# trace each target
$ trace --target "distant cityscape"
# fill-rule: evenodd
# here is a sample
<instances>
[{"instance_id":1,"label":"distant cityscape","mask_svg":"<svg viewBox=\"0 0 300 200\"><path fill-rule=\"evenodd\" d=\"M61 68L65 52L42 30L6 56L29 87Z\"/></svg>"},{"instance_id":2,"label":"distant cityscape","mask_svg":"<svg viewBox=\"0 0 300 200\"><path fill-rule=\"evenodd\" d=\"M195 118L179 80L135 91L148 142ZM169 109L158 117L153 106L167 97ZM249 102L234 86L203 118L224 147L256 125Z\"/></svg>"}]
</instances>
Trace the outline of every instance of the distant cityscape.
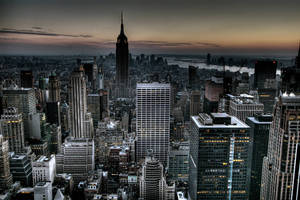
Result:
<instances>
[{"instance_id":1,"label":"distant cityscape","mask_svg":"<svg viewBox=\"0 0 300 200\"><path fill-rule=\"evenodd\" d=\"M41 56L31 56L3 55L0 59L0 200L169 200L258 200L296 200L300 198L300 47L294 58L276 57L255 57L214 55L209 53L200 56L178 55L134 55L130 53L130 39L126 35L126 27L121 13L121 29L116 41L116 51L107 55Z\"/></svg>"}]
</instances>

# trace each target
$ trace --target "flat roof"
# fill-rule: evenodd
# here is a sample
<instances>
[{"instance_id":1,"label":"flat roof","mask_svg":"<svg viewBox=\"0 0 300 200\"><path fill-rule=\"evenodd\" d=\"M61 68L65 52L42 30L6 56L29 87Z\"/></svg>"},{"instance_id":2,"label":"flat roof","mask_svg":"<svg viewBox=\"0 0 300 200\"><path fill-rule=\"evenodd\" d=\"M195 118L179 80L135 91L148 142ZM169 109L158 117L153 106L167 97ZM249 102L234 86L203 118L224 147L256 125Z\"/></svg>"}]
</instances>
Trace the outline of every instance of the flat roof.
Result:
<instances>
[{"instance_id":1,"label":"flat roof","mask_svg":"<svg viewBox=\"0 0 300 200\"><path fill-rule=\"evenodd\" d=\"M137 83L137 88L136 86L137 90L139 87L139 89L142 88L163 88L170 87L170 84L168 83L161 83L157 82L154 82L150 83Z\"/></svg>"},{"instance_id":2,"label":"flat roof","mask_svg":"<svg viewBox=\"0 0 300 200\"><path fill-rule=\"evenodd\" d=\"M193 116L191 117L192 119L198 127L199 128L249 128L249 126L234 116L231 116L227 114L225 116L228 117L232 118L231 119L231 124L226 125L224 124L212 124L206 125L202 124L199 120L199 116ZM218 114L222 114L221 116L224 116L222 113L218 113Z\"/></svg>"},{"instance_id":3,"label":"flat roof","mask_svg":"<svg viewBox=\"0 0 300 200\"><path fill-rule=\"evenodd\" d=\"M272 121L266 122L268 121L259 121L254 117L248 117L249 120L256 124L272 124Z\"/></svg>"}]
</instances>

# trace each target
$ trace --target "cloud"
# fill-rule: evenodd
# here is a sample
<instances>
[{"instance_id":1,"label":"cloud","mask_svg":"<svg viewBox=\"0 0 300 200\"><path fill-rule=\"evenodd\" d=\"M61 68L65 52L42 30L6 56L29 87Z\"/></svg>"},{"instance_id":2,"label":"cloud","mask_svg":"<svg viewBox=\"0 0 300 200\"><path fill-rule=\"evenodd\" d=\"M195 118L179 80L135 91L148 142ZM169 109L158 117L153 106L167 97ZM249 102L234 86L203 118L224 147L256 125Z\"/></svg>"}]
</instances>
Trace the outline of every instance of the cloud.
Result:
<instances>
[{"instance_id":1,"label":"cloud","mask_svg":"<svg viewBox=\"0 0 300 200\"><path fill-rule=\"evenodd\" d=\"M130 44L132 44L134 46L146 46L162 48L186 48L193 47L204 48L202 47L209 48L218 48L222 46L214 43L198 42L175 42L157 41L150 41L144 40L146 41L131 41Z\"/></svg>"},{"instance_id":2,"label":"cloud","mask_svg":"<svg viewBox=\"0 0 300 200\"><path fill-rule=\"evenodd\" d=\"M218 48L223 47L221 45L214 43L199 42L196 42L197 45L209 47Z\"/></svg>"},{"instance_id":3,"label":"cloud","mask_svg":"<svg viewBox=\"0 0 300 200\"><path fill-rule=\"evenodd\" d=\"M44 28L41 27L36 26L32 27L32 29L42 30Z\"/></svg>"},{"instance_id":4,"label":"cloud","mask_svg":"<svg viewBox=\"0 0 300 200\"><path fill-rule=\"evenodd\" d=\"M43 28L41 27L32 27L32 29L20 29L2 28L0 30L0 35L1 33L10 34L19 34L32 35L49 36L54 36L52 37L61 36L65 37L82 38L89 38L93 37L93 36L85 34L81 34L77 35L73 34L66 34L51 32L43 30Z\"/></svg>"}]
</instances>

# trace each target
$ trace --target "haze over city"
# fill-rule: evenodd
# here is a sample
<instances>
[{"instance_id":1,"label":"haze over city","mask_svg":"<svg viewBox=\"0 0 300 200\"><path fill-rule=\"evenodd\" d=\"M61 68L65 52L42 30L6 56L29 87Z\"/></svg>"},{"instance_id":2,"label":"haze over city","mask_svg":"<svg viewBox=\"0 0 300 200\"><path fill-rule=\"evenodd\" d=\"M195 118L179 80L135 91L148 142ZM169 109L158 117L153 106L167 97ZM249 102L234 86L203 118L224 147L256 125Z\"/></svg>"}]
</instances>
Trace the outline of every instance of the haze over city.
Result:
<instances>
[{"instance_id":1,"label":"haze over city","mask_svg":"<svg viewBox=\"0 0 300 200\"><path fill-rule=\"evenodd\" d=\"M130 42L131 53L135 54L142 53L181 54L201 54L209 52L217 54L272 55L295 56L300 38L300 6L299 1L295 0L286 1L282 0L244 1L229 0L225 1L219 0L210 1L206 0L190 0L186 1L172 0L159 1L155 0L132 0L124 1L120 0L104 1L89 0L85 1L37 1L33 0L21 1L0 1L0 54L33 54L37 55L78 54L93 54L113 52L115 47L115 39L119 31L120 14L123 10L124 15L125 31Z\"/></svg>"}]
</instances>

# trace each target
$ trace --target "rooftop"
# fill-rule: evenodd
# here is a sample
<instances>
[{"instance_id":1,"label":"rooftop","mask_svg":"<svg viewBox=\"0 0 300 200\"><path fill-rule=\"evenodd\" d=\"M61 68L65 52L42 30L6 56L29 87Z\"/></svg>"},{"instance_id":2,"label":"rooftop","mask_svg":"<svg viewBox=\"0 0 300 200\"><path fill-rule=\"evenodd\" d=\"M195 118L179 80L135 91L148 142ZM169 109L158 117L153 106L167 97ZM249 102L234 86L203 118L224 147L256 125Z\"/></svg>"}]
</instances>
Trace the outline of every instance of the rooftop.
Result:
<instances>
[{"instance_id":1,"label":"rooftop","mask_svg":"<svg viewBox=\"0 0 300 200\"><path fill-rule=\"evenodd\" d=\"M140 88L167 88L165 87L170 88L170 84L166 83L163 83L153 82L151 83L137 83L137 89Z\"/></svg>"},{"instance_id":2,"label":"rooftop","mask_svg":"<svg viewBox=\"0 0 300 200\"><path fill-rule=\"evenodd\" d=\"M234 116L231 116L225 113L211 113L211 115L207 115L205 114L206 117L210 117L209 121L213 122L211 123L203 123L203 121L198 117L205 113L200 113L199 116L194 116L191 117L193 122L199 127L197 128L248 128L250 127ZM227 123L225 122L228 122L228 119L230 119L230 123ZM223 121L223 118L225 123L223 123L219 123Z\"/></svg>"}]
</instances>

